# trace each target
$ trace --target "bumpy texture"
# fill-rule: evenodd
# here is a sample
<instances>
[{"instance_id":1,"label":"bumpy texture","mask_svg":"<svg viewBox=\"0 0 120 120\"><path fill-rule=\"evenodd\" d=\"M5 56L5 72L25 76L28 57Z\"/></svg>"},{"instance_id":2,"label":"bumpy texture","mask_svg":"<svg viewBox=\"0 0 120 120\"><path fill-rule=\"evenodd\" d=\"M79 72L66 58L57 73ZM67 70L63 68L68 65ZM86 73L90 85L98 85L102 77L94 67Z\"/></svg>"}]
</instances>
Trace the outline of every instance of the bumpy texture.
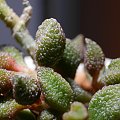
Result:
<instances>
[{"instance_id":1,"label":"bumpy texture","mask_svg":"<svg viewBox=\"0 0 120 120\"><path fill-rule=\"evenodd\" d=\"M98 91L93 97L89 104L89 109L88 107L89 115L89 120L120 120L120 84L115 84L117 85L112 85L105 87L101 90Z\"/></svg>"},{"instance_id":2,"label":"bumpy texture","mask_svg":"<svg viewBox=\"0 0 120 120\"><path fill-rule=\"evenodd\" d=\"M116 69L115 71L115 69L113 70L107 69L103 75L101 76L100 81L101 82L106 85L110 85L119 84L120 82L120 70Z\"/></svg>"},{"instance_id":3,"label":"bumpy texture","mask_svg":"<svg viewBox=\"0 0 120 120\"><path fill-rule=\"evenodd\" d=\"M13 57L9 54L5 52L0 52L0 68L10 70L14 70L15 68L14 67L16 63L14 58L13 60Z\"/></svg>"},{"instance_id":4,"label":"bumpy texture","mask_svg":"<svg viewBox=\"0 0 120 120\"><path fill-rule=\"evenodd\" d=\"M25 108L25 106L19 105L19 104L14 101L16 100L12 100L11 98L11 100L0 103L0 120L13 120L13 119L17 113L19 111Z\"/></svg>"},{"instance_id":5,"label":"bumpy texture","mask_svg":"<svg viewBox=\"0 0 120 120\"><path fill-rule=\"evenodd\" d=\"M4 52L0 52L0 69L4 69L14 71L19 72L23 71L21 72L28 72L28 68L19 64L17 64L16 59L14 59L10 53Z\"/></svg>"},{"instance_id":6,"label":"bumpy texture","mask_svg":"<svg viewBox=\"0 0 120 120\"><path fill-rule=\"evenodd\" d=\"M19 64L25 66L26 66L26 65L23 58L22 54L19 50L12 46L5 46L7 47L3 47L2 51L9 53L16 61L18 65Z\"/></svg>"},{"instance_id":7,"label":"bumpy texture","mask_svg":"<svg viewBox=\"0 0 120 120\"><path fill-rule=\"evenodd\" d=\"M13 89L14 95L16 102L18 102L20 104L24 105L28 105L32 104L38 100L40 96L40 86L39 81L36 80L26 75L22 74L18 74L14 76L12 80L13 80L14 84Z\"/></svg>"},{"instance_id":8,"label":"bumpy texture","mask_svg":"<svg viewBox=\"0 0 120 120\"><path fill-rule=\"evenodd\" d=\"M77 101L85 103L90 101L92 97L91 94L84 90L78 85L75 83L75 81L69 78L67 80L70 84L74 94L74 101Z\"/></svg>"},{"instance_id":9,"label":"bumpy texture","mask_svg":"<svg viewBox=\"0 0 120 120\"><path fill-rule=\"evenodd\" d=\"M71 108L70 111L63 114L63 120L86 120L86 119L88 115L87 110L83 104L79 102L75 102L71 104Z\"/></svg>"},{"instance_id":10,"label":"bumpy texture","mask_svg":"<svg viewBox=\"0 0 120 120\"><path fill-rule=\"evenodd\" d=\"M81 55L82 57L82 53L79 52L81 51L77 50L79 49L75 47L71 41L72 40L66 39L66 44L63 56L62 57L57 66L58 66L58 69L60 69L61 76L62 75L65 77L69 77L74 78L76 71L76 70L80 63L82 58Z\"/></svg>"},{"instance_id":11,"label":"bumpy texture","mask_svg":"<svg viewBox=\"0 0 120 120\"><path fill-rule=\"evenodd\" d=\"M73 40L72 38L72 46L73 44L74 48L76 48L76 49L80 54L81 59L83 59L83 53L84 43L84 39L85 39L83 35L81 34L77 35Z\"/></svg>"},{"instance_id":12,"label":"bumpy texture","mask_svg":"<svg viewBox=\"0 0 120 120\"><path fill-rule=\"evenodd\" d=\"M13 86L11 80L12 76L13 78L14 73L10 71L8 71L4 69L0 69L0 94L5 94L11 90Z\"/></svg>"},{"instance_id":13,"label":"bumpy texture","mask_svg":"<svg viewBox=\"0 0 120 120\"><path fill-rule=\"evenodd\" d=\"M54 116L56 115L52 114L49 110L43 110L38 117L37 120L59 120Z\"/></svg>"},{"instance_id":14,"label":"bumpy texture","mask_svg":"<svg viewBox=\"0 0 120 120\"><path fill-rule=\"evenodd\" d=\"M100 81L106 85L110 85L119 84L120 82L120 58L115 58L117 59L113 59L108 67L108 70L107 68L102 76L101 75Z\"/></svg>"},{"instance_id":15,"label":"bumpy texture","mask_svg":"<svg viewBox=\"0 0 120 120\"><path fill-rule=\"evenodd\" d=\"M115 58L117 59L113 59L108 67L109 69L114 70L119 69L120 71L120 58Z\"/></svg>"},{"instance_id":16,"label":"bumpy texture","mask_svg":"<svg viewBox=\"0 0 120 120\"><path fill-rule=\"evenodd\" d=\"M47 19L38 27L38 31L36 33L36 41L37 45L36 52L36 60L41 67L41 65L44 66L54 66L59 60L63 54L65 46L65 39L66 39L63 31L60 25L55 19L51 18L52 19Z\"/></svg>"},{"instance_id":17,"label":"bumpy texture","mask_svg":"<svg viewBox=\"0 0 120 120\"><path fill-rule=\"evenodd\" d=\"M104 66L104 62L105 58L104 54L100 46L95 42L87 38L85 40L85 44L84 59L84 63L86 68L91 75L94 74L95 71L100 71L103 66Z\"/></svg>"},{"instance_id":18,"label":"bumpy texture","mask_svg":"<svg viewBox=\"0 0 120 120\"><path fill-rule=\"evenodd\" d=\"M46 102L53 108L61 112L64 112L68 110L72 101L73 101L73 92L68 82L57 73L53 71L54 70L50 68L40 67L39 69L38 67L37 74L38 78L41 84L41 88L43 93L45 97Z\"/></svg>"}]
</instances>

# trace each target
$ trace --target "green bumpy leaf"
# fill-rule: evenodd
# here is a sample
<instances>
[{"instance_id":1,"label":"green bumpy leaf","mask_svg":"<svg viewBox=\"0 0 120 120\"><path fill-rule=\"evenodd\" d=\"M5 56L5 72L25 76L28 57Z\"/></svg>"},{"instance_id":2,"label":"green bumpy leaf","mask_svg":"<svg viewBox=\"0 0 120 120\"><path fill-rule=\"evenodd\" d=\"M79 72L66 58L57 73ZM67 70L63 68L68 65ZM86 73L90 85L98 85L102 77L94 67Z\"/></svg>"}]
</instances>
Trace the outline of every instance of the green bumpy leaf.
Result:
<instances>
[{"instance_id":1,"label":"green bumpy leaf","mask_svg":"<svg viewBox=\"0 0 120 120\"><path fill-rule=\"evenodd\" d=\"M27 72L28 70L28 68L19 64L17 64L16 59L14 59L10 53L5 52L1 51L3 52L0 51L0 69L4 69L14 71L19 72L23 71L21 72Z\"/></svg>"},{"instance_id":2,"label":"green bumpy leaf","mask_svg":"<svg viewBox=\"0 0 120 120\"><path fill-rule=\"evenodd\" d=\"M0 120L13 120L13 119L17 113L18 112L23 109L27 107L25 106L19 105L19 104L14 101L16 100L12 100L11 98L11 100L0 103Z\"/></svg>"},{"instance_id":3,"label":"green bumpy leaf","mask_svg":"<svg viewBox=\"0 0 120 120\"><path fill-rule=\"evenodd\" d=\"M12 86L11 78L13 77L14 73L10 71L8 71L4 69L0 69L0 94L5 94L9 92L11 89L12 91L13 84Z\"/></svg>"},{"instance_id":4,"label":"green bumpy leaf","mask_svg":"<svg viewBox=\"0 0 120 120\"><path fill-rule=\"evenodd\" d=\"M57 66L59 71L59 68L61 72L60 73L61 75L65 77L69 77L74 78L75 76L76 71L81 61L82 57L81 58L82 54L78 49L79 48L76 48L72 42L70 41L72 40L66 39L66 44L63 56L62 57Z\"/></svg>"},{"instance_id":5,"label":"green bumpy leaf","mask_svg":"<svg viewBox=\"0 0 120 120\"><path fill-rule=\"evenodd\" d=\"M14 83L13 90L15 99L17 103L24 105L29 105L35 103L39 98L41 93L40 89L40 85L38 80L36 80L33 78L27 75L23 74L18 74L16 75L12 78L12 79Z\"/></svg>"},{"instance_id":6,"label":"green bumpy leaf","mask_svg":"<svg viewBox=\"0 0 120 120\"><path fill-rule=\"evenodd\" d=\"M71 104L71 108L70 111L63 114L63 120L86 120L86 119L88 115L87 110L83 104L79 102L75 102Z\"/></svg>"},{"instance_id":7,"label":"green bumpy leaf","mask_svg":"<svg viewBox=\"0 0 120 120\"><path fill-rule=\"evenodd\" d=\"M114 70L119 69L120 71L120 58L115 58L117 59L113 59L108 67L108 69Z\"/></svg>"},{"instance_id":8,"label":"green bumpy leaf","mask_svg":"<svg viewBox=\"0 0 120 120\"><path fill-rule=\"evenodd\" d=\"M54 69L49 68L42 67L38 68L37 72L38 80L39 80L41 84L41 88L43 93L45 97L46 102L53 108L61 112L64 112L68 110L72 101L73 101L73 92L68 82L57 73L52 70Z\"/></svg>"},{"instance_id":9,"label":"green bumpy leaf","mask_svg":"<svg viewBox=\"0 0 120 120\"><path fill-rule=\"evenodd\" d=\"M92 97L91 94L84 90L78 85L75 83L75 81L69 78L67 80L70 84L74 94L74 101L78 101L84 103L89 102L90 101Z\"/></svg>"},{"instance_id":10,"label":"green bumpy leaf","mask_svg":"<svg viewBox=\"0 0 120 120\"><path fill-rule=\"evenodd\" d=\"M110 85L119 84L120 82L120 70L115 69L117 70L111 70L107 69L104 74L100 77L100 82L101 82L106 85Z\"/></svg>"},{"instance_id":11,"label":"green bumpy leaf","mask_svg":"<svg viewBox=\"0 0 120 120\"><path fill-rule=\"evenodd\" d=\"M84 39L85 39L83 35L81 34L77 35L73 40L72 38L72 46L73 44L74 48L76 48L76 49L80 54L81 59L83 59L83 55L84 45Z\"/></svg>"},{"instance_id":12,"label":"green bumpy leaf","mask_svg":"<svg viewBox=\"0 0 120 120\"><path fill-rule=\"evenodd\" d=\"M58 120L56 116L49 110L43 110L38 117L37 120Z\"/></svg>"},{"instance_id":13,"label":"green bumpy leaf","mask_svg":"<svg viewBox=\"0 0 120 120\"><path fill-rule=\"evenodd\" d=\"M14 70L14 66L16 63L12 56L9 54L5 52L0 52L0 67L1 69Z\"/></svg>"},{"instance_id":14,"label":"green bumpy leaf","mask_svg":"<svg viewBox=\"0 0 120 120\"><path fill-rule=\"evenodd\" d=\"M115 84L117 85L110 85L106 87L105 87L101 90L98 91L93 97L89 104L89 109L88 107L89 115L89 120L120 120L120 84Z\"/></svg>"},{"instance_id":15,"label":"green bumpy leaf","mask_svg":"<svg viewBox=\"0 0 120 120\"><path fill-rule=\"evenodd\" d=\"M120 58L115 58L117 59L113 59L108 67L108 69L106 69L104 73L100 78L100 82L104 83L106 85L110 85L119 84L120 82Z\"/></svg>"},{"instance_id":16,"label":"green bumpy leaf","mask_svg":"<svg viewBox=\"0 0 120 120\"><path fill-rule=\"evenodd\" d=\"M99 71L101 70L104 65L104 63L105 57L103 52L100 46L95 42L87 38L85 40L85 44L84 59L84 63L86 68L91 75L95 74L94 73L94 72Z\"/></svg>"},{"instance_id":17,"label":"green bumpy leaf","mask_svg":"<svg viewBox=\"0 0 120 120\"><path fill-rule=\"evenodd\" d=\"M21 111L16 114L15 119L16 120L36 120L35 116L29 109L25 109Z\"/></svg>"},{"instance_id":18,"label":"green bumpy leaf","mask_svg":"<svg viewBox=\"0 0 120 120\"><path fill-rule=\"evenodd\" d=\"M46 66L50 67L55 65L60 59L63 54L65 46L66 39L63 31L60 25L57 21L56 19L50 18L51 19L47 19L38 27L38 31L36 33L36 41L37 45L36 52L36 60L40 66Z\"/></svg>"},{"instance_id":19,"label":"green bumpy leaf","mask_svg":"<svg viewBox=\"0 0 120 120\"><path fill-rule=\"evenodd\" d=\"M16 60L17 64L19 64L25 66L26 66L26 65L23 58L22 54L19 50L12 46L5 46L7 47L3 47L2 50L3 51L8 53Z\"/></svg>"}]
</instances>

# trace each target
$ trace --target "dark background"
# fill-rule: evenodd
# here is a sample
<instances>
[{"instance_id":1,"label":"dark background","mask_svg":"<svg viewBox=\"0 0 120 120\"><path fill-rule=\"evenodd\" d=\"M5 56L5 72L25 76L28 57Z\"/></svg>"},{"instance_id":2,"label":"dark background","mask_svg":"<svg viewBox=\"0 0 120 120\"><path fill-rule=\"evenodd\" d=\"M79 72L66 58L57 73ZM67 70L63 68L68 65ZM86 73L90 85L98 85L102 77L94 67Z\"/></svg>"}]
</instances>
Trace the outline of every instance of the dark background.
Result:
<instances>
[{"instance_id":1,"label":"dark background","mask_svg":"<svg viewBox=\"0 0 120 120\"><path fill-rule=\"evenodd\" d=\"M62 26L67 37L72 39L73 38L77 35L81 33L97 42L103 49L107 57L115 58L116 57L120 57L120 6L120 0L30 0L30 2L33 7L33 13L32 18L28 27L29 30L33 37L35 36L35 33L38 27L44 19L53 17L57 19L60 23ZM20 48L21 49L20 47L15 41L12 37L10 31L1 20L0 23L0 45L5 44L9 44L14 45ZM20 15L22 11L23 7L21 3L21 0L6 0L10 6L14 9L16 13Z\"/></svg>"}]
</instances>

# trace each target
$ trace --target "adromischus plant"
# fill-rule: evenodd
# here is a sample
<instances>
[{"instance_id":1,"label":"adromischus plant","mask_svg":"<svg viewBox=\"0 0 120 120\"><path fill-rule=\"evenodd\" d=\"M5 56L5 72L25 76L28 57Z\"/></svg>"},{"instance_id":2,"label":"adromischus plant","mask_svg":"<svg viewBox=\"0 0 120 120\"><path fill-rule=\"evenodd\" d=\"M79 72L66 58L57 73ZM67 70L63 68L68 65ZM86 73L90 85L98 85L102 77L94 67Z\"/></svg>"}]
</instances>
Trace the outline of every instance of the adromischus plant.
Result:
<instances>
[{"instance_id":1,"label":"adromischus plant","mask_svg":"<svg viewBox=\"0 0 120 120\"><path fill-rule=\"evenodd\" d=\"M114 59L106 69L104 64L105 56L100 46L96 42L84 37L83 35L80 35L73 40L66 38L63 30L58 21L52 18L45 20L38 28L36 33L35 42L27 29L27 25L29 20L31 16L31 12L32 8L27 0L23 0L25 7L21 16L17 16L15 12L8 6L5 0L0 0L0 19L5 22L6 25L11 28L13 33L13 37L26 49L36 65L37 70L32 70L28 68L24 61L22 54L14 47L7 46L0 49L0 120L66 120L119 120L120 118L120 58ZM84 64L85 74L91 76L92 80L88 78L88 82L91 83L91 89L87 91L76 83L74 79L77 68L80 64Z\"/></svg>"}]
</instances>

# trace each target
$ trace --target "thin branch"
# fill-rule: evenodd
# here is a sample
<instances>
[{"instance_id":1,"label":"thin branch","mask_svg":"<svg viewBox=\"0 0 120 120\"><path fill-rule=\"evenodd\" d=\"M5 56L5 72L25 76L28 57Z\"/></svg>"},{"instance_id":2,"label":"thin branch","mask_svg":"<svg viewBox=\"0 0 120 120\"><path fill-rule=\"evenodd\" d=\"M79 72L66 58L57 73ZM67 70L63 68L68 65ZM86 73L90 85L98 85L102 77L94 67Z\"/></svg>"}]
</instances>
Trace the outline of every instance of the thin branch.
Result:
<instances>
[{"instance_id":1,"label":"thin branch","mask_svg":"<svg viewBox=\"0 0 120 120\"><path fill-rule=\"evenodd\" d=\"M32 7L29 2L28 0L23 0L23 4L25 8L24 7L23 12L21 16L20 15L20 19L24 21L24 24L25 22L27 26L27 24L31 18L32 14Z\"/></svg>"},{"instance_id":2,"label":"thin branch","mask_svg":"<svg viewBox=\"0 0 120 120\"><path fill-rule=\"evenodd\" d=\"M13 31L13 36L22 47L26 49L31 56L34 57L34 53L36 44L33 38L29 33L29 32L26 27L26 23L27 23L31 16L31 11L32 9L30 5L26 6L24 10L23 9L23 13L20 18L7 4L5 0L0 0L0 19L10 28L11 28L12 33Z\"/></svg>"},{"instance_id":3,"label":"thin branch","mask_svg":"<svg viewBox=\"0 0 120 120\"><path fill-rule=\"evenodd\" d=\"M17 16L13 10L14 9L12 9L6 4L5 0L0 0L0 19L5 22L6 25L12 29L15 25L17 22L18 20L19 22L19 17Z\"/></svg>"}]
</instances>

